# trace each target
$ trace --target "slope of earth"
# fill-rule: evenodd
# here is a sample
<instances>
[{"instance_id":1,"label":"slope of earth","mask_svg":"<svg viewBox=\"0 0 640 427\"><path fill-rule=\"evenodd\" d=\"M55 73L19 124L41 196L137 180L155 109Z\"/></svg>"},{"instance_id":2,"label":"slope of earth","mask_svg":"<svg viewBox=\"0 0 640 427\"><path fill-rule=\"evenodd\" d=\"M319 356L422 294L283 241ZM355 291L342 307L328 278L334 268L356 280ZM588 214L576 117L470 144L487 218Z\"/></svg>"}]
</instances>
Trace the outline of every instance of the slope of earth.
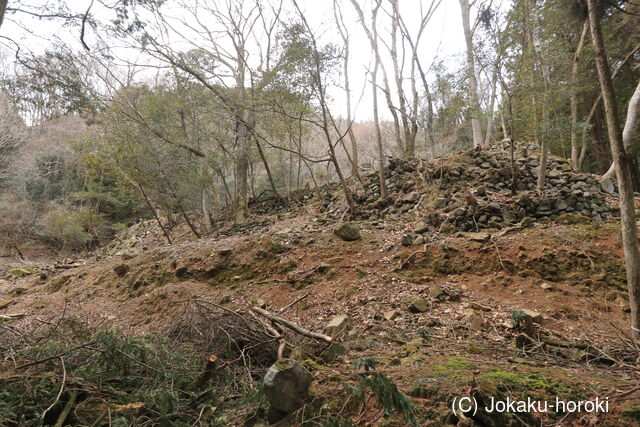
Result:
<instances>
[{"instance_id":1,"label":"slope of earth","mask_svg":"<svg viewBox=\"0 0 640 427\"><path fill-rule=\"evenodd\" d=\"M288 195L289 200L263 201L261 213L242 226L223 225L211 236L200 239L181 238L169 246L151 222L141 223L87 259L65 264L30 266L21 273L7 269L0 281L0 315L25 315L3 321L2 342L41 328L56 329L72 321L96 331L118 328L130 336L158 333L173 337L177 329L205 334L197 321L220 322L224 315L252 319L250 307L257 305L309 330L321 332L332 318L345 312L352 321L328 351L325 344L288 333L285 355L303 360L314 376L309 403L283 423L345 425L404 425L410 422L400 411L387 410L372 390L357 391L361 375L353 366L372 365L409 397L420 425L636 425L640 412L640 378L637 368L637 351L628 338L629 315L619 225L615 218L614 187L596 187L595 178L564 169L562 159L551 159L548 188L540 193L532 189L531 156L518 151L519 192L513 197L508 189L513 177L504 170L509 154L501 147L492 148L501 154L473 150L434 162L393 162L387 171L391 197L379 203L375 175L367 177L357 197L364 208L352 224L360 230L360 240L344 241L333 232L342 222L345 206L335 186ZM560 412L468 415L476 421L452 414L450 406L455 397L583 400L608 398L608 412ZM264 400L248 401L244 395L234 395L203 411L216 411L223 425L251 425L263 422ZM43 354L30 354L31 359L16 360L6 351L0 381L15 381L17 368L44 360ZM250 339L245 337L241 355L254 358L259 373L276 359L274 343L263 344L269 355L250 353ZM134 424L149 402L132 407L121 401L112 408ZM104 403L93 413L74 412L76 423L92 423L104 409ZM212 349L202 347L196 357L203 362ZM86 386L82 402L93 402ZM467 189L476 203L466 202Z\"/></svg>"}]
</instances>

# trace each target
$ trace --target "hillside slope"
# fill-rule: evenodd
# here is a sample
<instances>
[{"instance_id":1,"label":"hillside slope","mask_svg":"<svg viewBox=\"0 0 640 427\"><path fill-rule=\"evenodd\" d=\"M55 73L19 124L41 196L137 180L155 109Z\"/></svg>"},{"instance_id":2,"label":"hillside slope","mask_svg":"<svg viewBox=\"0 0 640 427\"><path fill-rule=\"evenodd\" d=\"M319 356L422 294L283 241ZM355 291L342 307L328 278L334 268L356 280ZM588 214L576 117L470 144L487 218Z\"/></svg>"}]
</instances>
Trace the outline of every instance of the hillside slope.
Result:
<instances>
[{"instance_id":1,"label":"hillside slope","mask_svg":"<svg viewBox=\"0 0 640 427\"><path fill-rule=\"evenodd\" d=\"M213 328L216 321L231 335L240 355L249 359L256 382L275 359L275 344L244 337L235 315L251 320L250 307L258 305L312 331L321 331L336 314L347 313L353 324L326 353L325 344L287 332L286 357L293 351L315 375L309 404L289 419L294 425L306 420L349 420L358 425L406 425L400 410L388 419L373 391L360 398L348 386L359 382L353 363L375 358L377 369L411 397L421 425L474 425L451 414L450 404L457 395L578 399L609 398L610 413L478 414L478 425L636 425L640 411L640 386L636 364L637 352L627 339L628 313L624 268L613 184L600 185L594 176L573 173L563 159L551 158L545 191L533 190L537 156L525 147L516 152L517 194L511 195L512 172L507 148L497 144L489 150L461 152L435 161L392 161L387 171L391 198L380 202L376 175L366 176L356 195L362 208L352 225L358 228L362 239L346 242L333 231L344 222L346 206L336 186L297 192L281 198L253 202L254 217L241 226L223 223L209 236L194 241L179 227L173 231L176 243L167 245L152 221L140 223L88 258L59 264L38 263L21 270L8 269L0 283L0 314L25 314L0 333L0 347L6 350L0 381L9 385L33 369L31 377L60 372L56 360L39 362L51 352L20 352L31 340L15 336L52 337L79 326L94 331L119 329L129 336L159 334L195 344L196 364L202 365L214 348L221 331ZM97 399L98 391L78 381L81 394L71 419L80 424L95 420L108 404L127 421L149 419L150 400L133 409L125 398ZM248 400L244 392L217 401L213 410L221 424L240 425L264 422L264 400ZM72 338L64 349L83 343L79 338ZM57 414L71 397L64 393Z\"/></svg>"}]
</instances>

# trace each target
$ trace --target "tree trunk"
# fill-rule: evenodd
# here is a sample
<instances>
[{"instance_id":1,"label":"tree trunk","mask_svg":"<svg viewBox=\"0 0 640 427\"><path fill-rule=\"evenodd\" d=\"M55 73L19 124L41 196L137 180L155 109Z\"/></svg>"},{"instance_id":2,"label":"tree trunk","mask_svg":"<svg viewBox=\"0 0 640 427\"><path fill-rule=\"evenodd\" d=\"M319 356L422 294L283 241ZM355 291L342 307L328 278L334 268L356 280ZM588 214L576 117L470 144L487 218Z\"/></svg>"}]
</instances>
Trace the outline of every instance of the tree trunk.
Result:
<instances>
[{"instance_id":1,"label":"tree trunk","mask_svg":"<svg viewBox=\"0 0 640 427\"><path fill-rule=\"evenodd\" d=\"M487 113L487 129L484 143L486 145L490 144L493 138L494 124L494 116L493 118L496 97L498 76L499 68L498 70L499 64L496 64L495 68L492 74L491 87L490 100Z\"/></svg>"},{"instance_id":2,"label":"tree trunk","mask_svg":"<svg viewBox=\"0 0 640 427\"><path fill-rule=\"evenodd\" d=\"M623 144L627 153L633 158L637 157L639 148L637 143L632 146L631 139L635 128L635 124L640 107L640 81L634 93L629 101L626 119L622 134ZM602 178L603 179L607 178L612 179L615 177L615 164L612 164Z\"/></svg>"},{"instance_id":3,"label":"tree trunk","mask_svg":"<svg viewBox=\"0 0 640 427\"><path fill-rule=\"evenodd\" d=\"M359 174L359 163L357 141L354 133L352 127L351 95L348 65L349 67L349 57L350 53L349 48L349 35L343 21L341 12L338 11L338 7L337 0L334 0L333 5L334 17L343 42L344 50L343 67L345 86L345 91L347 114L348 134L351 145L351 154L350 158L351 164L351 175L361 180Z\"/></svg>"},{"instance_id":4,"label":"tree trunk","mask_svg":"<svg viewBox=\"0 0 640 427\"><path fill-rule=\"evenodd\" d=\"M462 13L463 28L467 52L467 73L469 97L474 147L479 147L483 145L483 139L481 123L479 119L480 107L478 96L477 81L475 73L475 65L473 39L473 35L470 22L470 8L469 0L459 0Z\"/></svg>"},{"instance_id":5,"label":"tree trunk","mask_svg":"<svg viewBox=\"0 0 640 427\"><path fill-rule=\"evenodd\" d=\"M244 129L244 131L238 131L238 143L240 152L239 152L237 160L237 174L236 197L236 209L235 218L236 222L242 222L248 216L248 198L249 184L248 182L249 166L248 154L246 148L242 146L245 142L245 139L249 137L246 132L245 125L239 123L238 125L240 129Z\"/></svg>"},{"instance_id":6,"label":"tree trunk","mask_svg":"<svg viewBox=\"0 0 640 427\"><path fill-rule=\"evenodd\" d=\"M377 22L377 13L381 5L381 0L375 0L375 4L372 15L372 31L370 31L366 24L363 12L356 0L351 0L352 4L355 8L362 26L369 40L382 72L385 98L387 102L387 105L392 116L398 150L401 154L405 151L400 129L400 123L396 109L393 104L391 97L391 92L387 74L386 68L382 62L380 56L378 43Z\"/></svg>"},{"instance_id":7,"label":"tree trunk","mask_svg":"<svg viewBox=\"0 0 640 427\"><path fill-rule=\"evenodd\" d=\"M378 112L377 80L377 72L379 64L377 58L376 58L372 75L373 105L373 113L376 132L376 137L379 160L379 176L380 198L384 200L387 198L386 184L385 180L386 180L384 168L384 150L379 119Z\"/></svg>"},{"instance_id":8,"label":"tree trunk","mask_svg":"<svg viewBox=\"0 0 640 427\"><path fill-rule=\"evenodd\" d=\"M619 190L621 221L621 229L626 265L627 280L630 300L632 339L637 343L640 339L640 252L638 244L638 232L636 222L633 186L630 166L623 142L622 133L617 112L617 107L614 90L601 29L595 0L587 0L589 19L599 81L604 104L612 155L614 162Z\"/></svg>"},{"instance_id":9,"label":"tree trunk","mask_svg":"<svg viewBox=\"0 0 640 427\"><path fill-rule=\"evenodd\" d=\"M577 80L579 61L585 42L587 32L589 28L588 20L585 20L582 31L574 56L572 67L570 92L571 91L570 99L571 113L571 159L574 170L579 170L579 151L577 137L578 117L577 94Z\"/></svg>"}]
</instances>

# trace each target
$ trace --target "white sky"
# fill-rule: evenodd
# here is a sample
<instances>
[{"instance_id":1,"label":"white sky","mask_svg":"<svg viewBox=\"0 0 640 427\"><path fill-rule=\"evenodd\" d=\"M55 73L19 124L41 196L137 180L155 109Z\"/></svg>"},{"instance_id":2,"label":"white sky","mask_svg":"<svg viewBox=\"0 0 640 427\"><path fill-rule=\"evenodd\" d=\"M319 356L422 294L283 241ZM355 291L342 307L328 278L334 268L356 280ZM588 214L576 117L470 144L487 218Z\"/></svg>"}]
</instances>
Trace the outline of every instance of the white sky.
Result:
<instances>
[{"instance_id":1,"label":"white sky","mask_svg":"<svg viewBox=\"0 0 640 427\"><path fill-rule=\"evenodd\" d=\"M422 64L426 70L436 58L447 60L453 68L461 65L461 56L465 48L458 0L442 0L439 8L434 15L421 39L419 51ZM366 70L372 58L372 51L368 40L358 20L350 0L340 0L345 23L350 33L350 79L352 94L352 107L356 120L367 120L372 117L371 104L371 90L368 86L363 93L363 88L366 82ZM0 36L10 37L22 45L24 50L42 51L56 36L69 41L78 49L81 49L79 41L79 27L63 28L60 22L52 21L40 21L21 14L7 15L0 31ZM335 26L331 0L299 0L300 5L313 29L321 35L321 41L332 41L339 44L340 39ZM420 17L419 8L420 0L399 0L401 13L410 30L417 27ZM343 91L335 88L329 92L333 99L332 112L337 116L346 116L346 103ZM67 0L67 4L73 11L84 12L91 0ZM370 17L370 0L359 0L366 18ZM388 73L392 70L387 49L382 45L383 60L387 65ZM389 117L382 93L379 93L382 117ZM291 16L295 15L295 8L285 0L284 10ZM389 39L388 30L384 27L379 30L379 37ZM379 14L379 21L383 27L386 19L382 10ZM101 19L100 10L96 6L94 10L97 19ZM35 34L28 34L21 26L29 28ZM422 0L426 9L432 0ZM9 0L9 7L17 4L15 0ZM91 35L86 38L90 43ZM33 0L34 4L38 4L38 0ZM226 0L207 0L211 1L228 1ZM415 36L417 29L411 34ZM406 67L406 74L410 70Z\"/></svg>"}]
</instances>

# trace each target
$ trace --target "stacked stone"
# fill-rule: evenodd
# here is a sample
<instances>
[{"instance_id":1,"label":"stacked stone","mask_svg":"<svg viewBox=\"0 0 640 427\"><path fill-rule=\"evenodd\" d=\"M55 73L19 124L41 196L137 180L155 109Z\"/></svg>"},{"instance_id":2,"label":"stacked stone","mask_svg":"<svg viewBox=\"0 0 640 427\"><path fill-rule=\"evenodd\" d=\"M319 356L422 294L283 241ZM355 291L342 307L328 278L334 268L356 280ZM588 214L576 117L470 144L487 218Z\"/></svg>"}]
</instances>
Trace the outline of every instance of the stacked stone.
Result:
<instances>
[{"instance_id":1,"label":"stacked stone","mask_svg":"<svg viewBox=\"0 0 640 427\"><path fill-rule=\"evenodd\" d=\"M499 228L531 219L546 220L555 218L561 215L577 215L598 220L605 220L617 215L617 208L607 204L614 200L608 196L615 194L615 186L609 181L602 183L592 174L574 172L568 161L549 155L544 189L538 193L536 186L539 168L539 154L534 152L535 144L519 144L514 154L517 192L514 197L511 193L513 177L508 143L499 143L481 150L474 149L456 153L447 158L428 161L391 159L386 171L389 200L381 201L376 174L369 175L365 184L365 192L358 201L365 206L362 216L369 219L380 217L397 216L414 209L420 201L419 211L426 213L425 224L438 228L446 222L448 227L466 231L488 228ZM476 202L472 206L462 198L463 190L469 190Z\"/></svg>"}]
</instances>

